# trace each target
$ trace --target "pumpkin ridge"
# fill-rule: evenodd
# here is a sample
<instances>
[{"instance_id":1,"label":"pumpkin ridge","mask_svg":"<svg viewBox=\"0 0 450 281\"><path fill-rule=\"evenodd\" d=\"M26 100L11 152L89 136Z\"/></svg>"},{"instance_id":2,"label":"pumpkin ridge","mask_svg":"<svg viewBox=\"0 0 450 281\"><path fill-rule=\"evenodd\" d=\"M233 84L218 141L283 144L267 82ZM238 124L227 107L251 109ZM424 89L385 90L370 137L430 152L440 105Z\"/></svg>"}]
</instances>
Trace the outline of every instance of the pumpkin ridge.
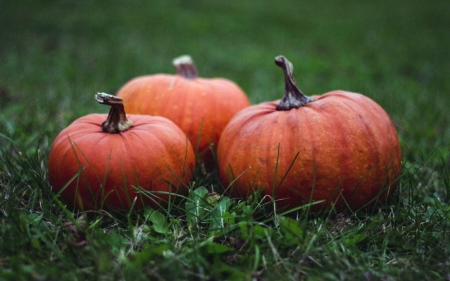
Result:
<instances>
[{"instance_id":1,"label":"pumpkin ridge","mask_svg":"<svg viewBox=\"0 0 450 281\"><path fill-rule=\"evenodd\" d=\"M202 84L202 79L197 79L197 83L195 84L190 83L184 87L186 87L185 103L180 107L183 109L183 113L178 115L179 118L178 123L180 124L180 128L185 132L191 142L197 149L202 146L204 136L207 134L205 128L209 125L207 120L204 119L207 114L205 111L206 110L201 104L197 102L197 97L202 96L206 100L210 97L206 85ZM197 128L191 125L199 123L202 127ZM191 96L190 92L191 93L195 93L195 97Z\"/></svg>"},{"instance_id":2,"label":"pumpkin ridge","mask_svg":"<svg viewBox=\"0 0 450 281\"><path fill-rule=\"evenodd\" d=\"M270 190L270 195L271 193L274 198L277 193L280 187L279 181L284 171L280 171L285 164L287 155L291 150L290 144L281 144L281 140L283 137L284 130L281 127L283 126L277 126L278 130L271 134L275 137L270 138L269 143L266 150L265 155L269 155L270 165L274 168L266 170L267 174L267 179L271 179L269 183L268 181L265 188ZM270 119L265 121L271 121L271 123L284 124L287 114L283 114L279 115L272 115ZM271 175L269 173L273 171ZM283 197L278 199L284 199Z\"/></svg>"},{"instance_id":3,"label":"pumpkin ridge","mask_svg":"<svg viewBox=\"0 0 450 281\"><path fill-rule=\"evenodd\" d=\"M341 101L331 100L327 101L323 98L321 102L327 102L328 106L321 112L323 120L322 123L328 126L326 129L330 132L335 131L340 133L338 134L331 134L331 139L325 147L328 149L328 158L336 159L333 162L325 161L325 165L320 173L327 171L331 174L339 175L339 177L332 179L332 182L320 182L318 186L327 186L329 196L325 196L321 198L332 204L339 203L345 195L345 187L351 180L354 173L354 169L347 169L344 167L355 167L353 156L346 153L340 153L344 149L348 149L352 150L354 147L353 135L348 135L354 131L346 121L346 123L342 122L342 116L346 116L347 120L353 113L347 103Z\"/></svg>"},{"instance_id":4,"label":"pumpkin ridge","mask_svg":"<svg viewBox=\"0 0 450 281\"><path fill-rule=\"evenodd\" d=\"M368 172L370 174L371 168L361 171L361 163L366 163L372 159L366 159L367 153L361 153L361 145L356 143L357 142L365 141L363 147L370 146L373 144L367 142L367 135L371 134L361 119L359 115L359 110L353 100L346 96L344 100L334 99L331 101L334 105L333 112L335 112L337 116L345 116L347 121L344 126L339 122L335 122L341 118L334 118L330 115L328 119L332 120L337 131L342 132L343 137L334 142L341 144L342 147L335 152L338 159L338 167L352 167L352 169L341 169L339 173L341 176L341 189L346 190L346 186L352 189L358 188L359 180L353 180L356 175L366 177ZM349 153L338 153L344 149L349 150ZM364 157L366 161L364 161L359 157Z\"/></svg>"},{"instance_id":5,"label":"pumpkin ridge","mask_svg":"<svg viewBox=\"0 0 450 281\"><path fill-rule=\"evenodd\" d=\"M384 146L378 140L378 136L380 128L377 122L371 122L371 120L377 120L380 116L373 115L371 110L366 110L366 104L361 105L353 100L351 102L343 103L340 105L351 109L346 112L351 112L353 120L359 129L357 137L359 142L365 142L356 146L357 151L354 154L362 155L357 158L355 156L351 158L355 170L358 166L358 173L359 181L352 182L354 186L350 188L347 196L349 201L352 197L356 201L361 201L360 198L370 198L377 195L378 191L363 190L359 191L360 185L374 177L379 178L385 177L382 170L379 169L383 162ZM358 99L364 99L364 96L358 94ZM362 114L365 114L366 118L362 118ZM355 161L360 164L355 166ZM379 182L380 187L384 184ZM360 150L364 147L364 151ZM367 192L371 193L373 194L367 194Z\"/></svg>"},{"instance_id":6,"label":"pumpkin ridge","mask_svg":"<svg viewBox=\"0 0 450 281\"><path fill-rule=\"evenodd\" d=\"M92 151L96 151L96 147L92 146L87 149L82 149L83 145L87 141L86 139L80 140L79 138L78 142L72 140L70 144L70 150L67 150L63 156L66 162L72 164L73 174L80 172L78 179L76 179L77 185L77 189L75 193L79 196L83 197L83 194L89 194L89 196L96 196L93 185L99 185L102 181L100 177L97 173L94 173L96 179L96 183L91 183L87 179L91 173L95 170L95 163L88 159L91 159ZM77 199L77 204L91 205L93 203L85 201L81 202ZM67 177L64 181L65 182L69 181Z\"/></svg>"},{"instance_id":7,"label":"pumpkin ridge","mask_svg":"<svg viewBox=\"0 0 450 281\"><path fill-rule=\"evenodd\" d=\"M290 150L294 156L297 152L298 154L294 164L294 170L288 171L291 173L286 175L286 184L282 187L287 190L284 192L280 192L280 195L284 195L287 205L293 205L293 198L297 198L301 202L309 200L309 198L315 198L315 180L317 169L317 151L313 148L315 147L314 140L310 140L310 136L316 136L315 132L321 129L319 126L308 126L317 114L315 108L307 108L308 104L303 107L284 111L288 114L282 114L285 112L279 112L285 117L285 121L281 124L286 124L295 141L291 145ZM311 166L313 171L310 176L307 170L297 170L295 169L299 164ZM298 188L305 189L312 189L308 194L303 194L296 191ZM295 118L301 110L302 118ZM287 184L293 181L297 184ZM294 121L298 121L297 125ZM284 164L285 166L289 164Z\"/></svg>"},{"instance_id":8,"label":"pumpkin ridge","mask_svg":"<svg viewBox=\"0 0 450 281\"><path fill-rule=\"evenodd\" d=\"M133 130L130 131L127 131L127 135L126 133L121 134L121 140L116 143L123 146L117 150L121 151L125 151L126 158L119 155L122 165L122 173L124 176L125 181L126 177L129 173L128 168L133 171L133 179L134 186L139 186L144 188L143 184L139 182L139 171L137 171L136 166L131 163L138 163L138 159L134 152L135 148L130 143L137 143L136 138L142 143L143 142L142 137ZM123 186L124 189L131 190L130 182L127 183L125 182ZM124 171L125 168L128 171ZM114 148L116 145L114 143Z\"/></svg>"}]
</instances>

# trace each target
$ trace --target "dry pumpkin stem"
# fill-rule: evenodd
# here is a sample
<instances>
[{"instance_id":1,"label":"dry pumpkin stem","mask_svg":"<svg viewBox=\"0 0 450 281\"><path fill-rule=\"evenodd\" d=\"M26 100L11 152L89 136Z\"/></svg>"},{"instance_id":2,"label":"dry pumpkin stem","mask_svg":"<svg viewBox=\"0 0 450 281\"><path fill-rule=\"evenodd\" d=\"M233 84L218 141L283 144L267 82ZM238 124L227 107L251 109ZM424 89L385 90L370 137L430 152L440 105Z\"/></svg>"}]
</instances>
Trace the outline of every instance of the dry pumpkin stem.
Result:
<instances>
[{"instance_id":1,"label":"dry pumpkin stem","mask_svg":"<svg viewBox=\"0 0 450 281\"><path fill-rule=\"evenodd\" d=\"M126 118L126 114L124 108L122 98L117 97L109 94L103 93L97 93L94 98L101 104L110 105L111 107L107 118L102 124L102 130L111 134L120 133L125 131L129 129L133 126L132 122Z\"/></svg>"},{"instance_id":2,"label":"dry pumpkin stem","mask_svg":"<svg viewBox=\"0 0 450 281\"><path fill-rule=\"evenodd\" d=\"M177 74L187 79L194 79L198 77L198 73L197 72L196 67L191 57L187 55L185 55L177 58L173 60L173 65L175 66Z\"/></svg>"},{"instance_id":3,"label":"dry pumpkin stem","mask_svg":"<svg viewBox=\"0 0 450 281\"><path fill-rule=\"evenodd\" d=\"M293 75L293 67L291 63L283 56L279 56L275 58L275 64L282 68L284 73L285 79L285 91L284 96L278 105L277 104L276 110L280 111L285 110L289 110L294 108L298 108L307 104L315 100L303 94L297 85Z\"/></svg>"}]
</instances>

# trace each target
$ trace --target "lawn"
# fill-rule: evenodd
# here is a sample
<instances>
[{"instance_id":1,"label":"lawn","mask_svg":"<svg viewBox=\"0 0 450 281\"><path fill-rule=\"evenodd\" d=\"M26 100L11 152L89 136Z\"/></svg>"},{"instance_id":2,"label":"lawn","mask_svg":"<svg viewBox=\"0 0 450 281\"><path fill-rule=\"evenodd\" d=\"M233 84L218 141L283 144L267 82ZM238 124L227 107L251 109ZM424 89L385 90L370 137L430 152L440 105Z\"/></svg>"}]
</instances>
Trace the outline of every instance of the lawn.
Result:
<instances>
[{"instance_id":1,"label":"lawn","mask_svg":"<svg viewBox=\"0 0 450 281\"><path fill-rule=\"evenodd\" d=\"M446 1L297 1L291 0L269 1L139 1L37 1L1 1L0 7L0 280L401 280L450 280L450 96L450 4ZM113 94L131 78L145 74L175 73L171 60L183 54L192 55L200 77L224 77L237 83L247 94L253 104L281 98L284 88L282 72L274 63L275 56L284 55L294 64L296 82L307 95L315 95L338 89L361 93L371 98L385 109L397 128L403 152L403 169L397 190L387 202L370 211L311 214L302 209L278 213L264 206L257 196L253 200L241 201L224 194L219 201L206 205L203 200L210 191L223 191L214 171L207 173L198 170L189 197L178 206L162 209L128 213L84 212L70 210L52 193L47 174L47 160L51 144L59 132L76 119L90 113L106 113L108 109L94 101L94 94L101 91ZM186 204L199 204L203 207L195 213L186 211Z\"/></svg>"}]
</instances>

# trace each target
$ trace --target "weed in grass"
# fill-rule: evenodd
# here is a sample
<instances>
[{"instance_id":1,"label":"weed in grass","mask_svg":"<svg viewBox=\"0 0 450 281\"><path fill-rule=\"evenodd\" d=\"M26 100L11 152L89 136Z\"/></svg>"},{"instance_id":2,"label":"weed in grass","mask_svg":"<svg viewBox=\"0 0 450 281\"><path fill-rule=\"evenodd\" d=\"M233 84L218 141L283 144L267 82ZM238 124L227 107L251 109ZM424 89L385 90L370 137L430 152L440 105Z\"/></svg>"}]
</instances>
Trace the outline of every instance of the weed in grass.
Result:
<instances>
[{"instance_id":1,"label":"weed in grass","mask_svg":"<svg viewBox=\"0 0 450 281\"><path fill-rule=\"evenodd\" d=\"M284 0L274 5L272 1L247 2L241 1L219 2L140 1L132 0L125 5L116 1L89 2L82 5L69 1L50 3L31 1L6 1L0 10L0 174L0 280L410 280L450 280L449 195L450 138L448 109L450 82L448 1L420 2L403 1L359 2L303 2ZM338 89L360 92L372 98L389 113L398 128L405 163L398 188L387 202L369 212L309 214L303 208L277 213L257 193L244 202L223 194L215 171L197 171L188 195L170 209L147 210L125 213L71 211L51 192L47 177L48 146L60 130L77 118L97 110L91 103L92 91L115 92L126 80L143 74L170 73L170 59L182 53L191 54L202 66L205 77L226 77L238 83L248 94L253 103L277 99L281 87L278 72L272 66L273 56L284 54L293 61L303 89L311 95Z\"/></svg>"}]
</instances>

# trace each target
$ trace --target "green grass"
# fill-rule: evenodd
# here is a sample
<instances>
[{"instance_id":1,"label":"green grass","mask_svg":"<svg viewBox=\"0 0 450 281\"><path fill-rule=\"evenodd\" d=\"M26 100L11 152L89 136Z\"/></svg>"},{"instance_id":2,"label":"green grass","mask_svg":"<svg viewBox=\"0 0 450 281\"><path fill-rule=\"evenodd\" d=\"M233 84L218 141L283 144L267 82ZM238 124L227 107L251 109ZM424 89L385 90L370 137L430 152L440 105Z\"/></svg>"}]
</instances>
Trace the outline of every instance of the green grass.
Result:
<instances>
[{"instance_id":1,"label":"green grass","mask_svg":"<svg viewBox=\"0 0 450 281\"><path fill-rule=\"evenodd\" d=\"M450 4L446 1L293 1L126 1L27 1L2 1L0 8L0 280L367 280L450 280L450 113L450 35ZM403 150L404 168L398 189L387 203L372 212L309 215L302 209L279 214L264 206L257 196L251 202L240 202L224 196L210 204L206 203L207 192L221 189L214 175L198 173L190 195L180 203L180 208L124 214L68 212L50 190L46 165L50 145L58 133L75 119L92 112L107 112L93 100L96 92L115 93L120 86L135 76L156 73L175 73L170 61L181 54L190 54L195 60L200 77L226 77L240 85L254 103L281 98L283 91L282 73L273 61L276 55L284 55L294 64L297 83L309 95L340 89L362 93L372 98L388 112L397 127Z\"/></svg>"}]
</instances>

